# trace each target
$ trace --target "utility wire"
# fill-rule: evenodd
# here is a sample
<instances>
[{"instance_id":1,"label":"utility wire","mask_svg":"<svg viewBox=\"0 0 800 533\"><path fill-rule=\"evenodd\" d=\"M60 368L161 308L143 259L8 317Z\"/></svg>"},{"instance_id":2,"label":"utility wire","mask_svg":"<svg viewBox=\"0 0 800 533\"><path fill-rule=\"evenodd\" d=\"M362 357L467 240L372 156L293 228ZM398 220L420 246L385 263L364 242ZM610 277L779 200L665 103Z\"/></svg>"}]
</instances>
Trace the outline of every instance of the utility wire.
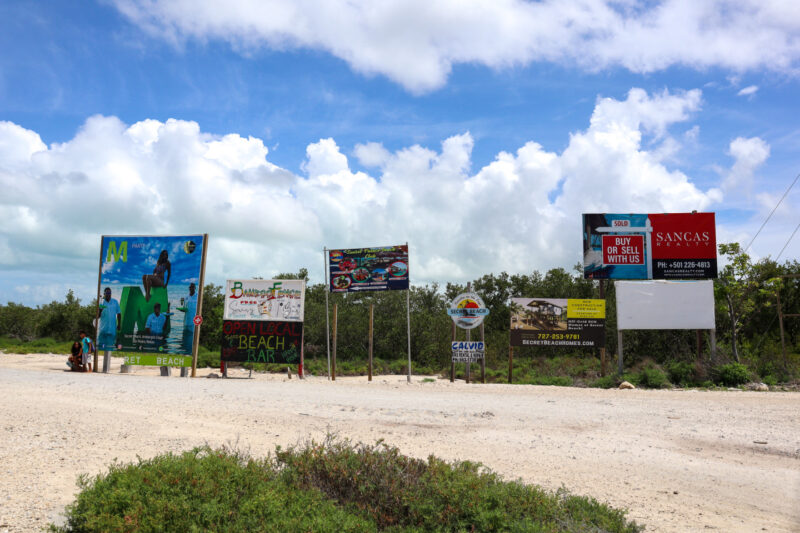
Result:
<instances>
[{"instance_id":1,"label":"utility wire","mask_svg":"<svg viewBox=\"0 0 800 533\"><path fill-rule=\"evenodd\" d=\"M746 253L772 216L782 202L800 178L800 172L798 174L792 183L772 210L766 219L745 249L744 248L744 253Z\"/></svg>"},{"instance_id":2,"label":"utility wire","mask_svg":"<svg viewBox=\"0 0 800 533\"><path fill-rule=\"evenodd\" d=\"M783 247L778 255L775 260L777 263L777 261L785 250L786 248L789 244L792 239L800 228L800 223L799 223Z\"/></svg>"}]
</instances>

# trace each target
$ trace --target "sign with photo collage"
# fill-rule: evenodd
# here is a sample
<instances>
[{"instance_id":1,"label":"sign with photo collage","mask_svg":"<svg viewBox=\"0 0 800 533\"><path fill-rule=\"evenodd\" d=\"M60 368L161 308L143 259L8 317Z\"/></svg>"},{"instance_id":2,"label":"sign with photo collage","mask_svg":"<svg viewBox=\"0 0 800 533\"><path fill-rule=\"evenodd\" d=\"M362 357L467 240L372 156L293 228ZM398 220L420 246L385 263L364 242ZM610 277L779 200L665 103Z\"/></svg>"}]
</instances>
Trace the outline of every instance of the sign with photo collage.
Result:
<instances>
[{"instance_id":1,"label":"sign with photo collage","mask_svg":"<svg viewBox=\"0 0 800 533\"><path fill-rule=\"evenodd\" d=\"M328 251L329 278L330 282L329 288L332 293L390 290L409 290L409 272L408 245L382 247L333 250Z\"/></svg>"}]
</instances>

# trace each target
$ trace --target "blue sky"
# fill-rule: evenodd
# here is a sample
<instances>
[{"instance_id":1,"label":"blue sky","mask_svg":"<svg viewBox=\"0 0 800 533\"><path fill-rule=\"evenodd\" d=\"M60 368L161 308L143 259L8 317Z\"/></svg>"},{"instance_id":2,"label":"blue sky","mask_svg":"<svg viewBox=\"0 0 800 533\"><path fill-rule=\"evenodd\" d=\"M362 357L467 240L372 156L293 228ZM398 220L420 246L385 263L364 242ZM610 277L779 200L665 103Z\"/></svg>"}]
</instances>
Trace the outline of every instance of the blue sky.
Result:
<instances>
[{"instance_id":1,"label":"blue sky","mask_svg":"<svg viewBox=\"0 0 800 533\"><path fill-rule=\"evenodd\" d=\"M0 201L0 300L39 304L61 297L70 287L87 300L95 291L101 234L210 234L208 281L219 283L230 277L269 276L307 266L317 282L323 279L322 249L410 243L412 283L462 281L490 272L570 267L580 260L580 212L716 211L719 241L748 242L800 170L799 84L800 10L794 2L644 2L589 0L569 2L303 2L186 1L27 2L10 0L0 4L0 186L8 193ZM797 225L800 187L789 195L751 249L757 257L777 255ZM781 259L795 259L800 251L800 239L791 242Z\"/></svg>"}]
</instances>

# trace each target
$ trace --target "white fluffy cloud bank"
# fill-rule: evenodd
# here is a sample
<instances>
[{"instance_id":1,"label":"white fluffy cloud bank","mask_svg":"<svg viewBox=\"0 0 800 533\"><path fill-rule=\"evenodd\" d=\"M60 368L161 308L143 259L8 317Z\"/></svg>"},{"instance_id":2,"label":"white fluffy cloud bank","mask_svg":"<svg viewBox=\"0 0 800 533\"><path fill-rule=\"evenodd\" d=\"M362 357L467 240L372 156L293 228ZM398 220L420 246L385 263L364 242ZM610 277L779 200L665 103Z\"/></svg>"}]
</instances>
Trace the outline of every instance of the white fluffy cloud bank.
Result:
<instances>
[{"instance_id":1,"label":"white fluffy cloud bank","mask_svg":"<svg viewBox=\"0 0 800 533\"><path fill-rule=\"evenodd\" d=\"M231 134L219 137L205 134L196 122L146 120L127 126L115 117L91 116L71 141L45 146L38 134L13 123L0 122L0 273L7 282L25 274L35 281L36 272L90 283L96 269L100 234L173 234L210 233L208 280L218 283L229 277L270 276L307 266L317 282L322 280L323 249L411 243L412 283L462 281L490 272L527 272L559 266L569 268L581 259L580 215L584 212L665 212L709 209L722 199L722 189L701 190L680 170L667 167L659 145L679 145L669 132L670 126L690 119L701 107L701 91L649 93L633 88L625 100L599 98L586 130L574 132L562 153L548 152L533 140L511 152L502 152L488 165L471 171L472 137L468 132L445 139L437 150L415 145L391 153L375 141L356 146L351 151L368 172L354 170L346 153L330 138L308 145L301 176L271 164L262 139ZM735 139L730 146L737 159L730 176L749 177L769 150L760 139ZM648 150L642 147L642 134L649 134ZM5 286L5 298L14 299Z\"/></svg>"},{"instance_id":2,"label":"white fluffy cloud bank","mask_svg":"<svg viewBox=\"0 0 800 533\"><path fill-rule=\"evenodd\" d=\"M249 0L113 0L119 11L144 30L177 43L189 38L226 40L244 53L263 47L274 49L316 49L325 51L347 62L357 72L384 75L413 91L422 92L442 86L455 63L479 63L496 69L540 61L572 64L591 71L618 65L635 72L651 72L679 64L693 68L719 67L739 71L762 68L785 72L796 71L800 57L800 3L790 0L665 0L657 2L638 2L634 0L545 0L533 2L522 0L324 0L264 0L256 3Z\"/></svg>"}]
</instances>

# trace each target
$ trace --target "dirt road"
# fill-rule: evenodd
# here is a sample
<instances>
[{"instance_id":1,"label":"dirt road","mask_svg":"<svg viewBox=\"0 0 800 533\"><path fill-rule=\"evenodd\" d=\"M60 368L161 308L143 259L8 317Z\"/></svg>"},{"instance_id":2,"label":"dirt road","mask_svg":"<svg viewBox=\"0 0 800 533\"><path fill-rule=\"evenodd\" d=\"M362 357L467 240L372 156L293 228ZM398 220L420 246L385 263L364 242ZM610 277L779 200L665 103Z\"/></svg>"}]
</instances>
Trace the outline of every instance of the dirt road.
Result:
<instances>
[{"instance_id":1,"label":"dirt road","mask_svg":"<svg viewBox=\"0 0 800 533\"><path fill-rule=\"evenodd\" d=\"M418 376L408 385L405 377L341 378L329 383L323 376L301 380L274 375L246 379L245 371L231 370L232 380L156 377L157 369L139 369L132 375L119 374L117 359L109 375L65 373L64 356L0 354L0 398L4 411L0 426L0 532L36 530L55 520L74 496L77 474L101 472L112 460L128 461L205 444L232 444L257 455L310 438L322 439L327 431L367 443L382 438L410 455L479 460L507 478L517 478L552 489L562 487L630 510L629 516L653 531L800 531L800 393L610 390L525 386L426 383Z\"/></svg>"}]
</instances>

